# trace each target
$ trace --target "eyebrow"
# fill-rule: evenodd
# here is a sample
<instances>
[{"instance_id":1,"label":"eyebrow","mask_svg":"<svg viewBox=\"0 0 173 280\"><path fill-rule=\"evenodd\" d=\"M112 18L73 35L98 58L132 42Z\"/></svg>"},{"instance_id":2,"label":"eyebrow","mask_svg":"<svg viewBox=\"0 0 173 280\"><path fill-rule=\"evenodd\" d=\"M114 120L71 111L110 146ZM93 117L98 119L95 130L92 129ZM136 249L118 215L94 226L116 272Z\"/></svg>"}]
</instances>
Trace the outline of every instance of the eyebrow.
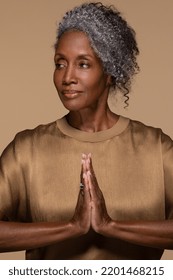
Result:
<instances>
[{"instance_id":1,"label":"eyebrow","mask_svg":"<svg viewBox=\"0 0 173 280\"><path fill-rule=\"evenodd\" d=\"M82 54L79 54L77 57L77 59L82 59L93 58L93 56L89 54L84 54L86 53ZM56 53L55 55L55 59L58 57L65 59L66 57L64 54L60 53Z\"/></svg>"},{"instance_id":2,"label":"eyebrow","mask_svg":"<svg viewBox=\"0 0 173 280\"><path fill-rule=\"evenodd\" d=\"M83 59L89 58L93 58L93 56L88 54L81 54L77 57L80 59L82 59L85 58Z\"/></svg>"}]
</instances>

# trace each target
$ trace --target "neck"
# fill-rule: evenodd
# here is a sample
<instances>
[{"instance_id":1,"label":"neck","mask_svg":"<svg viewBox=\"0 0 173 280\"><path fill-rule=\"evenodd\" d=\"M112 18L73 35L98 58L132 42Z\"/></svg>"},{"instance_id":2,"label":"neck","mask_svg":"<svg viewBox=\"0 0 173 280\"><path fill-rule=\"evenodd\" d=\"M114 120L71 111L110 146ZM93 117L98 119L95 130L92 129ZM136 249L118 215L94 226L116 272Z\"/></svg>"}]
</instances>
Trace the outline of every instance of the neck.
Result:
<instances>
[{"instance_id":1,"label":"neck","mask_svg":"<svg viewBox=\"0 0 173 280\"><path fill-rule=\"evenodd\" d=\"M110 128L116 123L119 117L119 116L115 114L109 109L108 105L107 104L106 108L100 108L100 106L98 111L96 108L86 108L82 110L78 111L70 111L68 115L67 116L67 120L69 124L77 129L88 132L95 132L109 129Z\"/></svg>"}]
</instances>

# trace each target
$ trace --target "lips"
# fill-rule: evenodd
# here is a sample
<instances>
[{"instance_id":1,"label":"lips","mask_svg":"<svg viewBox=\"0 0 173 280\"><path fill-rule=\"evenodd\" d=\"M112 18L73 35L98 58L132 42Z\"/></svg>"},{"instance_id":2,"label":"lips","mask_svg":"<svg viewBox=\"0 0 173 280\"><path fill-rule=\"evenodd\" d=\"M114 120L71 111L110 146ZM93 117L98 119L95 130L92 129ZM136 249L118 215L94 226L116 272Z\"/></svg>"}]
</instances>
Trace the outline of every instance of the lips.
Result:
<instances>
[{"instance_id":1,"label":"lips","mask_svg":"<svg viewBox=\"0 0 173 280\"><path fill-rule=\"evenodd\" d=\"M66 90L62 91L63 96L65 96L67 98L72 99L78 96L81 92L82 91L74 90Z\"/></svg>"}]
</instances>

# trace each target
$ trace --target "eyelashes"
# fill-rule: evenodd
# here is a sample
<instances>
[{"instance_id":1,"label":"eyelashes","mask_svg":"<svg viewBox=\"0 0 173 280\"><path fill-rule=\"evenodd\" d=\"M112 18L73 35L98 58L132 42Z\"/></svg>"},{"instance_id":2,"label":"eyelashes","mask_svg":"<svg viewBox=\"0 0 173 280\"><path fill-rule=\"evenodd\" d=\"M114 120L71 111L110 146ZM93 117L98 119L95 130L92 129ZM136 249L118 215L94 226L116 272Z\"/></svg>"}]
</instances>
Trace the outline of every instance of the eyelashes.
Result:
<instances>
[{"instance_id":1,"label":"eyelashes","mask_svg":"<svg viewBox=\"0 0 173 280\"><path fill-rule=\"evenodd\" d=\"M87 62L88 63L84 62L80 62L82 63L79 63L80 68L86 69L90 68L90 64Z\"/></svg>"},{"instance_id":2,"label":"eyelashes","mask_svg":"<svg viewBox=\"0 0 173 280\"><path fill-rule=\"evenodd\" d=\"M60 63L55 63L55 68L60 70L61 69L62 69L66 66L64 64Z\"/></svg>"},{"instance_id":3,"label":"eyelashes","mask_svg":"<svg viewBox=\"0 0 173 280\"><path fill-rule=\"evenodd\" d=\"M76 66L77 68L82 69L89 69L91 66L91 64L87 62L78 62ZM55 62L55 65L56 69L60 70L63 69L68 66L67 63Z\"/></svg>"}]
</instances>

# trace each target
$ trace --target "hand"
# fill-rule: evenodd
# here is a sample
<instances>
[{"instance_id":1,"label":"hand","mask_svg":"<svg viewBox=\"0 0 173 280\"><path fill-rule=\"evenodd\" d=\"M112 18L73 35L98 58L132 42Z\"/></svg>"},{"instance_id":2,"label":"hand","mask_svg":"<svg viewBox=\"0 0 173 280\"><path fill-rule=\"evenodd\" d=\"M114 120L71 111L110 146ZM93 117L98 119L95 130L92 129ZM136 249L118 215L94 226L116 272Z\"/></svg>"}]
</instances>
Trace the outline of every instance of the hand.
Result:
<instances>
[{"instance_id":1,"label":"hand","mask_svg":"<svg viewBox=\"0 0 173 280\"><path fill-rule=\"evenodd\" d=\"M91 225L93 229L97 232L102 234L106 234L107 227L108 225L111 221L111 219L107 212L105 201L103 194L98 184L93 167L91 158L91 154L87 155L83 155L82 159L83 163L83 169L85 172L87 179L86 181L87 185L86 186L88 190L89 188L90 197L91 203L90 201L91 207Z\"/></svg>"},{"instance_id":2,"label":"hand","mask_svg":"<svg viewBox=\"0 0 173 280\"><path fill-rule=\"evenodd\" d=\"M84 186L84 188L79 190L78 198L76 206L74 215L71 221L74 226L75 224L75 226L79 232L79 234L85 234L89 231L91 223L91 210L90 197L88 179L86 172L85 166L83 163L81 169L80 181Z\"/></svg>"}]
</instances>

